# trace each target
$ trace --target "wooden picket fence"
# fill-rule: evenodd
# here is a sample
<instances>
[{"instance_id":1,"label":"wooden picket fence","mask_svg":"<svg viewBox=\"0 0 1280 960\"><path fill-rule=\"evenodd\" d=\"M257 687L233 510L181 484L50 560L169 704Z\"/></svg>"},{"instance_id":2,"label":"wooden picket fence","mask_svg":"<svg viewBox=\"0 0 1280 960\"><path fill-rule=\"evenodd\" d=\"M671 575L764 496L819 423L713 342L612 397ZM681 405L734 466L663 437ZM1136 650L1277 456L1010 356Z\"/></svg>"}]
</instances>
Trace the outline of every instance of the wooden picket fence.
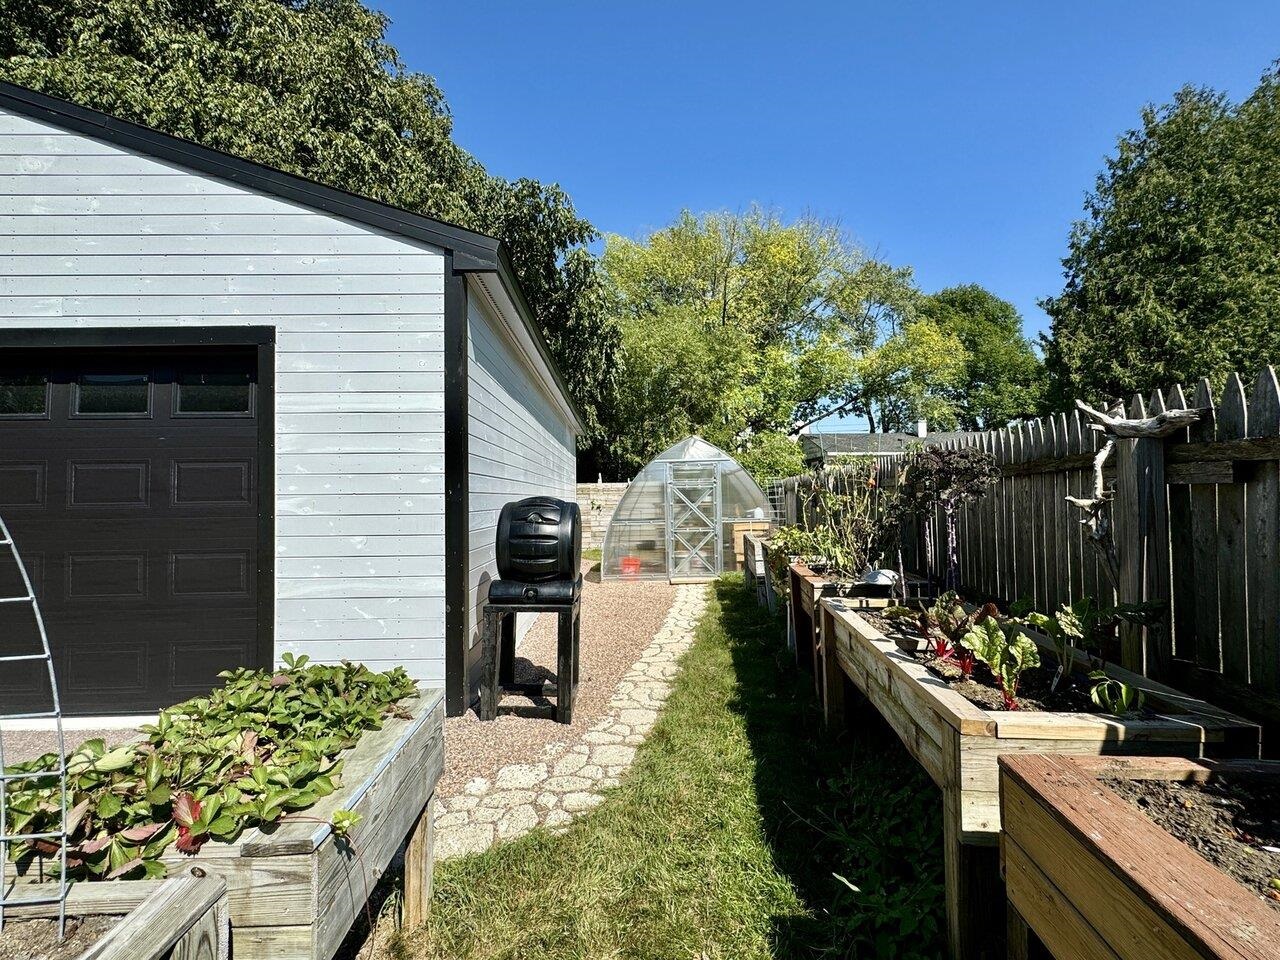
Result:
<instances>
[{"instance_id":1,"label":"wooden picket fence","mask_svg":"<svg viewBox=\"0 0 1280 960\"><path fill-rule=\"evenodd\" d=\"M1198 424L1165 439L1120 440L1106 476L1115 485L1112 518L1120 565L1120 595L1115 597L1080 520L1080 511L1065 501L1066 495L1089 497L1092 484L1092 460L1103 439L1075 411L950 440L944 447L977 446L992 453L1001 469L1001 478L986 496L961 511L958 531L961 584L968 593L1010 600L1028 598L1046 612L1087 595L1106 603L1159 599L1169 603L1171 614L1160 626L1123 631L1122 665L1271 722L1280 722L1280 391L1274 369L1268 367L1249 383L1232 374L1219 394L1204 380L1189 391L1179 386L1128 399L1127 416L1140 419L1170 409L1201 408L1207 411ZM941 577L946 531L935 517L924 534L934 539L932 576Z\"/></svg>"}]
</instances>

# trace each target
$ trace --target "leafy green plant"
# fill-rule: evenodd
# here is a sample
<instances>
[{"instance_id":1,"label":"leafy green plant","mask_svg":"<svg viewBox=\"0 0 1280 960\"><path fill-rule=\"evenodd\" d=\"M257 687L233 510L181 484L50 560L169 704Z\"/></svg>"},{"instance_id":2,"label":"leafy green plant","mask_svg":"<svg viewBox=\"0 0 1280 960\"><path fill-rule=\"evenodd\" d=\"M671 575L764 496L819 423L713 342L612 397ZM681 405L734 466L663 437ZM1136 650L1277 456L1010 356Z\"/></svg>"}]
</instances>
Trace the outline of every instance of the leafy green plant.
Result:
<instances>
[{"instance_id":1,"label":"leafy green plant","mask_svg":"<svg viewBox=\"0 0 1280 960\"><path fill-rule=\"evenodd\" d=\"M1145 626L1160 622L1168 609L1163 600L1120 604L1103 609L1092 597L1084 597L1071 604L1062 604L1057 614L1047 615L1029 609L1029 602L1021 601L1011 607L1011 611L1021 612L1026 609L1025 622L1048 636L1055 646L1059 664L1050 688L1056 690L1061 680L1073 672L1077 648L1097 653L1101 661L1106 637L1121 623ZM1137 693L1136 706L1128 707L1134 693L1123 682L1109 681L1113 686L1099 692L1102 683L1096 683L1091 691L1091 698L1106 709L1106 702L1116 702L1125 707L1124 712L1141 707L1142 695ZM1098 670L1091 674L1093 679L1106 678L1105 670Z\"/></svg>"},{"instance_id":2,"label":"leafy green plant","mask_svg":"<svg viewBox=\"0 0 1280 960\"><path fill-rule=\"evenodd\" d=\"M1018 621L1002 621L993 616L982 619L972 627L960 642L967 649L973 652L974 656L988 666L999 683L1005 708L1009 710L1020 709L1016 697L1019 677L1027 668L1040 666L1039 652L1033 640L1023 632Z\"/></svg>"},{"instance_id":3,"label":"leafy green plant","mask_svg":"<svg viewBox=\"0 0 1280 960\"><path fill-rule=\"evenodd\" d=\"M810 536L808 556L822 561L832 575L860 581L869 566L880 559L895 544L900 525L900 514L894 506L898 496L897 487L884 488L878 481L876 462L870 458L860 458L829 469L814 470L810 475L802 511L804 524Z\"/></svg>"},{"instance_id":4,"label":"leafy green plant","mask_svg":"<svg viewBox=\"0 0 1280 960\"><path fill-rule=\"evenodd\" d=\"M1056 690L1063 677L1069 677L1073 669L1076 646L1085 636L1081 619L1071 605L1063 604L1056 615L1048 615L1034 611L1027 614L1026 622L1047 635L1053 643L1058 657L1059 664L1050 685L1050 690Z\"/></svg>"},{"instance_id":5,"label":"leafy green plant","mask_svg":"<svg viewBox=\"0 0 1280 960\"><path fill-rule=\"evenodd\" d=\"M208 840L234 841L246 828L272 822L311 806L338 787L342 764L337 755L355 743L364 731L380 728L387 716L408 716L397 702L415 693L414 681L400 668L378 674L359 664L309 665L307 658L284 654L284 667L277 672L240 669L223 673L224 687L161 711L154 725L144 727L145 741L108 750L101 739L88 740L68 756L68 867L72 878L90 880L165 876L161 857L172 844L182 853L196 854ZM6 769L17 776L5 784L11 833L43 833L58 830L60 815L59 779L36 774L57 766L57 755L47 755ZM11 860L27 864L59 852L56 842L41 840L10 846Z\"/></svg>"},{"instance_id":6,"label":"leafy green plant","mask_svg":"<svg viewBox=\"0 0 1280 960\"><path fill-rule=\"evenodd\" d=\"M960 595L953 591L948 591L940 596L932 605L921 612L919 618L919 626L931 646L932 653L940 660L951 660L956 662L965 676L970 676L973 666L973 652L963 645L962 640L975 624L992 617L998 617L998 609L992 602L968 611Z\"/></svg>"},{"instance_id":7,"label":"leafy green plant","mask_svg":"<svg viewBox=\"0 0 1280 960\"><path fill-rule=\"evenodd\" d=\"M1122 715L1141 710L1145 697L1142 691L1111 677L1103 670L1095 670L1088 676L1095 681L1090 693L1093 702L1109 714Z\"/></svg>"}]
</instances>

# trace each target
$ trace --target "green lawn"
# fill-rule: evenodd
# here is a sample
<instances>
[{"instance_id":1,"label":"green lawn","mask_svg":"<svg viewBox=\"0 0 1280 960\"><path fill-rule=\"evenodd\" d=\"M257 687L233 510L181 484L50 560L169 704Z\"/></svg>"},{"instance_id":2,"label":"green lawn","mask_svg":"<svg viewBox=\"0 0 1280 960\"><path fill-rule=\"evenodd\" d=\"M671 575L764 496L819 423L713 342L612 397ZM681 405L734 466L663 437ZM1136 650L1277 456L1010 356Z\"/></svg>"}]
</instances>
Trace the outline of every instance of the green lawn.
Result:
<instances>
[{"instance_id":1,"label":"green lawn","mask_svg":"<svg viewBox=\"0 0 1280 960\"><path fill-rule=\"evenodd\" d=\"M809 677L798 675L778 641L779 623L760 612L735 576L720 581L662 716L626 778L600 806L557 836L543 829L479 855L440 864L431 920L424 929L404 932L391 943L392 956L420 958L596 958L931 957L941 956L942 905L937 793L884 732L832 742L821 735Z\"/></svg>"}]
</instances>

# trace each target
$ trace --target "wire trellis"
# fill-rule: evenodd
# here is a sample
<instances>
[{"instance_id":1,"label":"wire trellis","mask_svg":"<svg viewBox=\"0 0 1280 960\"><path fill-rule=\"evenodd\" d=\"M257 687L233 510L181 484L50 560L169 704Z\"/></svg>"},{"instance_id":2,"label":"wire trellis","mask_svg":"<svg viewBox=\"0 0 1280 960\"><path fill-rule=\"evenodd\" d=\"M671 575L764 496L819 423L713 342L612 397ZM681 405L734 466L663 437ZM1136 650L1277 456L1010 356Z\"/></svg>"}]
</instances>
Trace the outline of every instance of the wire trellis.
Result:
<instances>
[{"instance_id":1,"label":"wire trellis","mask_svg":"<svg viewBox=\"0 0 1280 960\"><path fill-rule=\"evenodd\" d=\"M59 939L65 936L67 882L67 764L61 706L54 664L43 619L31 581L7 525L0 517L0 546L7 546L20 575L25 595L13 597L0 597L0 604L30 604L34 622L41 640L41 652L0 656L0 663L43 661L47 668L51 693L52 711L8 713L0 712L0 931L4 927L6 907L58 904ZM13 781L57 776L60 789L60 830L51 832L9 833L9 784ZM58 764L56 768L21 774L10 773L4 760L3 725L7 722L50 718L55 724ZM22 897L13 895L21 888L30 889L30 885L17 883L16 872L10 887L9 864L10 844L41 840L58 842L58 883L56 892Z\"/></svg>"}]
</instances>

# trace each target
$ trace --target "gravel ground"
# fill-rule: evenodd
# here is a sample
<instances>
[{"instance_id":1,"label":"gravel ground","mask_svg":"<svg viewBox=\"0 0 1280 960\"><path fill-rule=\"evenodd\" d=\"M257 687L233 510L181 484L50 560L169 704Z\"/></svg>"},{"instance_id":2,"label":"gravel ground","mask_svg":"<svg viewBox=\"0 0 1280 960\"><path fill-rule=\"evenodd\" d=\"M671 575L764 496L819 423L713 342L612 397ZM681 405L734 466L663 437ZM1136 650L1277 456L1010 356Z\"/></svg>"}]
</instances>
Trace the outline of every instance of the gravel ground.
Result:
<instances>
[{"instance_id":1,"label":"gravel ground","mask_svg":"<svg viewBox=\"0 0 1280 960\"><path fill-rule=\"evenodd\" d=\"M600 582L597 572L585 576L580 632L580 681L574 707L574 722L567 726L542 717L502 715L495 721L481 722L473 711L445 720L445 768L438 787L441 796L454 796L472 777L493 777L500 768L511 763L535 762L571 742L575 742L605 714L618 683L662 625L678 589L665 581ZM529 631L516 653L516 679L523 682L554 673L556 653L555 618L542 614ZM584 560L583 572L590 571L596 563Z\"/></svg>"},{"instance_id":2,"label":"gravel ground","mask_svg":"<svg viewBox=\"0 0 1280 960\"><path fill-rule=\"evenodd\" d=\"M22 762L56 750L56 733L50 730L7 730L0 734L3 739L4 760L6 764ZM64 737L66 750L70 752L85 741L96 738L103 738L109 748L139 736L138 732L130 728L114 728L110 729L65 730Z\"/></svg>"},{"instance_id":3,"label":"gravel ground","mask_svg":"<svg viewBox=\"0 0 1280 960\"><path fill-rule=\"evenodd\" d=\"M115 926L123 918L116 916L96 916L84 918L67 918L66 940L59 942L57 935L57 922L53 920L25 920L6 923L4 930L0 935L0 960L74 960Z\"/></svg>"}]
</instances>

